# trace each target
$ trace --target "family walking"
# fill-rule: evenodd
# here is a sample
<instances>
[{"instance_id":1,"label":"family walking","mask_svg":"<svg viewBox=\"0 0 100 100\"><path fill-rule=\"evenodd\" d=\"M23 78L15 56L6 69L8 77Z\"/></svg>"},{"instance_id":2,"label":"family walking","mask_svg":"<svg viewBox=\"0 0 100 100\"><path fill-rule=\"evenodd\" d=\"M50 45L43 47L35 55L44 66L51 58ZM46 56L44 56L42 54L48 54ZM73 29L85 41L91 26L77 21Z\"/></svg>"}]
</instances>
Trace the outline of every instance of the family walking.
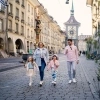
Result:
<instances>
[{"instance_id":1,"label":"family walking","mask_svg":"<svg viewBox=\"0 0 100 100\"><path fill-rule=\"evenodd\" d=\"M41 42L39 42L38 47L35 51L33 57L29 57L27 62L26 65L27 70L27 74L30 78L29 86L33 85L32 84L32 79L34 75L35 71L35 69L39 70L40 80L40 86L42 86L44 82L44 71L47 65L47 71L50 70L51 70L52 82L52 84L56 85L57 77L57 70L59 67L59 60L57 55L55 54L53 55L51 59L49 59L49 54L47 49L45 48L43 43ZM76 46L74 46L71 39L69 39L68 42L68 46L66 46L65 50L65 54L67 57L67 61L66 59L68 70L69 80L69 84L73 82L76 83L75 74L76 76L76 64L80 63L79 62L78 55L78 51Z\"/></svg>"}]
</instances>

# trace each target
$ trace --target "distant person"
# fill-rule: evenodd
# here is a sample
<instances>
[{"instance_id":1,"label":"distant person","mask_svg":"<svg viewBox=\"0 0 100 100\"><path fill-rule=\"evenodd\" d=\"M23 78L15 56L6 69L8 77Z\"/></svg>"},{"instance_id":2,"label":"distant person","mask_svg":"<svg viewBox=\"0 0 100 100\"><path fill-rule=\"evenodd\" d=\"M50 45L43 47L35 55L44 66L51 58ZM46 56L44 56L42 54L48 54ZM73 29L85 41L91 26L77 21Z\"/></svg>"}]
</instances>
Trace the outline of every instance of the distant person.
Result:
<instances>
[{"instance_id":1,"label":"distant person","mask_svg":"<svg viewBox=\"0 0 100 100\"><path fill-rule=\"evenodd\" d=\"M44 76L44 70L49 60L49 54L47 49L45 48L43 43L41 42L39 42L38 45L38 47L35 51L33 56L36 60L36 62L39 68L40 76L40 86L44 85L43 84Z\"/></svg>"},{"instance_id":2,"label":"distant person","mask_svg":"<svg viewBox=\"0 0 100 100\"><path fill-rule=\"evenodd\" d=\"M27 74L30 78L29 86L31 86L33 82L33 77L35 73L35 66L38 70L38 67L33 58L30 56L28 59L28 61L25 65L25 66L27 69Z\"/></svg>"},{"instance_id":3,"label":"distant person","mask_svg":"<svg viewBox=\"0 0 100 100\"><path fill-rule=\"evenodd\" d=\"M68 84L69 82L69 84L73 82L76 83L77 82L75 78L77 77L75 77L76 75L76 62L78 64L79 63L78 54L78 50L76 46L74 44L73 46L72 39L68 39L68 46L65 47L65 54L67 57L67 64L68 70L69 80Z\"/></svg>"},{"instance_id":4,"label":"distant person","mask_svg":"<svg viewBox=\"0 0 100 100\"><path fill-rule=\"evenodd\" d=\"M56 54L54 54L51 61L49 62L48 66L48 70L51 69L52 73L52 84L56 85L57 74L57 70L59 66L59 63L58 58Z\"/></svg>"}]
</instances>

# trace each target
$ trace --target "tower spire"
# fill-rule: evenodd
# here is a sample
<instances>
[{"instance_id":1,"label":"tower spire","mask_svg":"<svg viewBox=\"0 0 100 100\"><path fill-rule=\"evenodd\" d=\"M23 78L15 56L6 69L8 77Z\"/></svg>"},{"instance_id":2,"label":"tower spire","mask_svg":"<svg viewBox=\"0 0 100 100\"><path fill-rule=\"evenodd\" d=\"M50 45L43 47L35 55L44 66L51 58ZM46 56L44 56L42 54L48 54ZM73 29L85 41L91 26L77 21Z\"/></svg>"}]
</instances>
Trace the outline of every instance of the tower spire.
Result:
<instances>
[{"instance_id":1,"label":"tower spire","mask_svg":"<svg viewBox=\"0 0 100 100\"><path fill-rule=\"evenodd\" d=\"M73 0L72 1L72 7L70 13L71 11L71 16L75 15L74 14L74 11Z\"/></svg>"}]
</instances>

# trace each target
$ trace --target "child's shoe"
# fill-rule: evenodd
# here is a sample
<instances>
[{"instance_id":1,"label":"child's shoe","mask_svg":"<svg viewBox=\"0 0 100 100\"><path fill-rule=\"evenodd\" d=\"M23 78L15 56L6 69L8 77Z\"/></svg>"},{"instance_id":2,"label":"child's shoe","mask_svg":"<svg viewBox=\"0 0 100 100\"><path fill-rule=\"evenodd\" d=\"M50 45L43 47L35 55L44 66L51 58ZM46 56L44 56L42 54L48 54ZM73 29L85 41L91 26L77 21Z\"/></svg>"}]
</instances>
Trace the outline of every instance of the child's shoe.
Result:
<instances>
[{"instance_id":1,"label":"child's shoe","mask_svg":"<svg viewBox=\"0 0 100 100\"><path fill-rule=\"evenodd\" d=\"M32 86L32 83L30 81L29 86Z\"/></svg>"}]
</instances>

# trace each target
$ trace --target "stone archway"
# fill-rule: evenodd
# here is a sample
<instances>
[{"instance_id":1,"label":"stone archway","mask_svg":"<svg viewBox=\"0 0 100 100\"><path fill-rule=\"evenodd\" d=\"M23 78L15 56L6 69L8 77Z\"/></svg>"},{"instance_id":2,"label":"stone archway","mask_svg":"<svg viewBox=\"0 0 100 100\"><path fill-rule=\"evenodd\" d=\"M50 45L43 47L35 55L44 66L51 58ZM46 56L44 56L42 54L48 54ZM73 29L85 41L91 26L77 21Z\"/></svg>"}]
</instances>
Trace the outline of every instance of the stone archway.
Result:
<instances>
[{"instance_id":1,"label":"stone archway","mask_svg":"<svg viewBox=\"0 0 100 100\"><path fill-rule=\"evenodd\" d=\"M11 38L8 38L8 45L9 53L14 53L14 47L13 42Z\"/></svg>"},{"instance_id":2,"label":"stone archway","mask_svg":"<svg viewBox=\"0 0 100 100\"><path fill-rule=\"evenodd\" d=\"M24 51L24 46L22 40L21 39L17 39L15 42L16 48L17 53L21 53L22 51L23 49Z\"/></svg>"},{"instance_id":3,"label":"stone archway","mask_svg":"<svg viewBox=\"0 0 100 100\"><path fill-rule=\"evenodd\" d=\"M4 49L4 42L3 38L0 37L0 49Z\"/></svg>"}]
</instances>

